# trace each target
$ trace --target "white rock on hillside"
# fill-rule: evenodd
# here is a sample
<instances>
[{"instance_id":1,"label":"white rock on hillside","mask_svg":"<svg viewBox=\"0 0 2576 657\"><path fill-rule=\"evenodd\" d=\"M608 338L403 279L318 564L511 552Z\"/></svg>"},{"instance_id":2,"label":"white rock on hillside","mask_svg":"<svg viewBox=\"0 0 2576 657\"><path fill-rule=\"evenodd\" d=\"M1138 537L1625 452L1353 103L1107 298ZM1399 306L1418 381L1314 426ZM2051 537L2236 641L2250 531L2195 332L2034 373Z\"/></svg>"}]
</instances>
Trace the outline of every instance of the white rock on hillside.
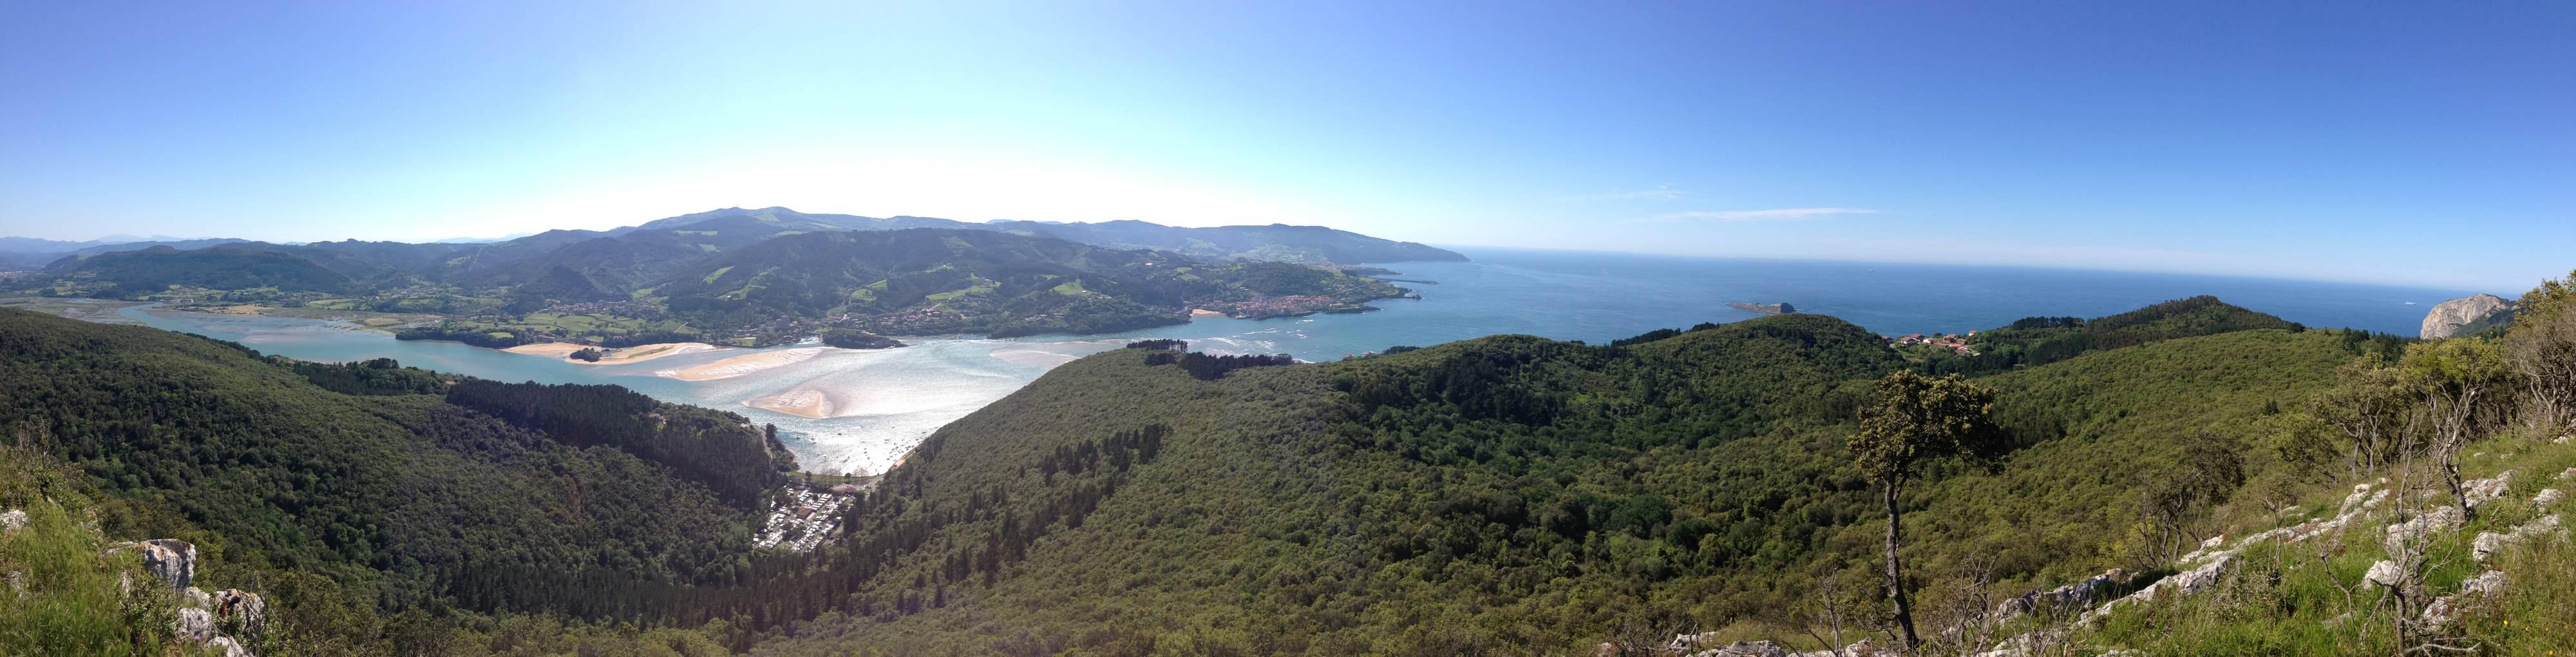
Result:
<instances>
[{"instance_id":1,"label":"white rock on hillside","mask_svg":"<svg viewBox=\"0 0 2576 657\"><path fill-rule=\"evenodd\" d=\"M2513 312L2512 303L2500 297L2489 294L2478 294L2439 303L2430 310L2420 326L2420 338L2431 339L2454 337L2466 326L2493 318L2498 315Z\"/></svg>"},{"instance_id":2,"label":"white rock on hillside","mask_svg":"<svg viewBox=\"0 0 2576 657\"><path fill-rule=\"evenodd\" d=\"M193 580L197 556L195 547L186 541L175 539L154 539L114 545L109 552L125 549L136 549L142 553L146 570L176 590L185 590Z\"/></svg>"},{"instance_id":3,"label":"white rock on hillside","mask_svg":"<svg viewBox=\"0 0 2576 657\"><path fill-rule=\"evenodd\" d=\"M2473 508L2502 497L2507 491L2514 473L2510 471L2506 471L2493 478L2465 481L2462 485L2462 494L2467 505Z\"/></svg>"},{"instance_id":4,"label":"white rock on hillside","mask_svg":"<svg viewBox=\"0 0 2576 657\"><path fill-rule=\"evenodd\" d=\"M2458 508L2446 505L2428 511L2413 519L2387 526L2384 547L2391 553L2406 552L2408 547L2418 545L2426 536L2438 531L2444 531L2458 527L2464 523L2464 516Z\"/></svg>"},{"instance_id":5,"label":"white rock on hillside","mask_svg":"<svg viewBox=\"0 0 2576 657\"><path fill-rule=\"evenodd\" d=\"M24 511L16 509L0 510L0 537L15 533L26 525L28 516Z\"/></svg>"},{"instance_id":6,"label":"white rock on hillside","mask_svg":"<svg viewBox=\"0 0 2576 657\"><path fill-rule=\"evenodd\" d=\"M2382 560L2373 564L2365 575L2365 583L2385 588L2394 588L2404 580L2404 572L2393 561Z\"/></svg>"},{"instance_id":7,"label":"white rock on hillside","mask_svg":"<svg viewBox=\"0 0 2576 657\"><path fill-rule=\"evenodd\" d=\"M2532 502L2535 507L2546 507L2556 503L2563 498L2563 494L2557 489L2544 489L2538 493L2533 497Z\"/></svg>"},{"instance_id":8,"label":"white rock on hillside","mask_svg":"<svg viewBox=\"0 0 2576 657\"><path fill-rule=\"evenodd\" d=\"M2515 528L2508 533L2482 532L2473 541L2473 558L2482 563L2486 561L2495 553L2507 546L2539 536L2555 533L2563 536L2566 532L2561 525L2561 516L2552 514Z\"/></svg>"}]
</instances>

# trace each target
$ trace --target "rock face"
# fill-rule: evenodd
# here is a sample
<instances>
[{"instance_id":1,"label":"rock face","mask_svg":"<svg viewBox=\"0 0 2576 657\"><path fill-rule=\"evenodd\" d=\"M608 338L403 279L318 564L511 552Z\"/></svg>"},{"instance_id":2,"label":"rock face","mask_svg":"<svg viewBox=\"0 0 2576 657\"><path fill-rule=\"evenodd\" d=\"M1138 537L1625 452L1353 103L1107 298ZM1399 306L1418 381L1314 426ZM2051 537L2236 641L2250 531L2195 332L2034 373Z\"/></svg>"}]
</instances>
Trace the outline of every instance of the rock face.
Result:
<instances>
[{"instance_id":1,"label":"rock face","mask_svg":"<svg viewBox=\"0 0 2576 657\"><path fill-rule=\"evenodd\" d=\"M154 539L121 544L112 547L111 551L123 549L136 549L142 553L145 567L149 572L169 585L175 590L186 590L192 582L197 558L196 550L192 544L179 539Z\"/></svg>"},{"instance_id":2,"label":"rock face","mask_svg":"<svg viewBox=\"0 0 2576 657\"><path fill-rule=\"evenodd\" d=\"M0 536L5 536L13 533L23 528L27 522L27 515L24 511L15 509L0 511Z\"/></svg>"},{"instance_id":3,"label":"rock face","mask_svg":"<svg viewBox=\"0 0 2576 657\"><path fill-rule=\"evenodd\" d=\"M2453 337L2462 333L2509 319L2514 309L2511 303L2502 298L2487 294L2479 294L2440 303L2433 307L2422 322L2420 337L2430 339Z\"/></svg>"}]
</instances>

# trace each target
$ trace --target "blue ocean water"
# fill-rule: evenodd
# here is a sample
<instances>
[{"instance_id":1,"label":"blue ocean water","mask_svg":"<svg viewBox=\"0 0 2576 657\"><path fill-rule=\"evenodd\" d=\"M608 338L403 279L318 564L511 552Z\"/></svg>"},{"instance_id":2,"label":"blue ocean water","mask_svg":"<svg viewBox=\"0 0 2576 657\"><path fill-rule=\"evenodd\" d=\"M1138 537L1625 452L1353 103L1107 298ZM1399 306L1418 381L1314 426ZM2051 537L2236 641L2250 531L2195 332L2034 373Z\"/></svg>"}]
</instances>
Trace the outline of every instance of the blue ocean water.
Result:
<instances>
[{"instance_id":1,"label":"blue ocean water","mask_svg":"<svg viewBox=\"0 0 2576 657\"><path fill-rule=\"evenodd\" d=\"M1834 315L1881 333L1955 332L1996 327L2029 315L2098 317L2168 300L2204 294L2311 326L2353 328L2412 335L2431 305L2472 292L2253 278L2025 268L1708 258L1477 248L1462 249L1476 261L1389 263L1423 298L1378 301L1378 312L1257 320L1205 318L1185 324L1103 336L1040 336L999 340L964 337L906 339L913 347L871 352L824 350L807 360L721 379L687 382L662 373L756 352L733 348L624 365L594 366L441 342L406 342L340 322L125 309L124 319L244 343L263 352L314 360L345 361L389 356L410 365L508 381L617 383L661 399L730 410L778 426L807 469L881 471L933 430L1023 386L1056 364L1143 338L1191 339L1195 348L1225 353L1284 353L1316 362L1398 345L1422 346L1489 335L1515 333L1598 343L1662 328L1754 318L1727 302L1791 303L1802 312ZM787 393L824 395L834 404L829 418L805 418L747 405Z\"/></svg>"}]
</instances>

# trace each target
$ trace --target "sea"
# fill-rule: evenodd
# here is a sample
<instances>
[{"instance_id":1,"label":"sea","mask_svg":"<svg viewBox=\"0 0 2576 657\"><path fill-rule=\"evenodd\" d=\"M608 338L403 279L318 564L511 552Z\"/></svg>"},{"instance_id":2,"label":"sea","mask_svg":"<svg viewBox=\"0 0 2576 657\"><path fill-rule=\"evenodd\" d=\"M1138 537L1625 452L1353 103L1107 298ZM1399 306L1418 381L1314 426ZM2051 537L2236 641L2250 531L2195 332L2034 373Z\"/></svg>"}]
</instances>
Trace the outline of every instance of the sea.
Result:
<instances>
[{"instance_id":1,"label":"sea","mask_svg":"<svg viewBox=\"0 0 2576 657\"><path fill-rule=\"evenodd\" d=\"M1423 346L1495 334L1523 334L1600 343L1653 330L1756 317L1728 303L1787 303L1804 313L1832 315L1884 334L1960 332L1997 327L2026 316L2104 316L2163 301L2205 294L2314 327L2339 327L2412 335L2433 304L2474 292L2280 279L2034 268L1694 257L1458 247L1472 261L1379 263L1421 298L1377 301L1373 312L1259 320L1201 317L1187 324L1105 335L988 339L971 336L905 338L911 347L871 351L829 350L806 360L723 379L686 381L661 374L756 351L730 348L619 365L588 365L438 341L404 341L345 322L184 312L140 305L119 310L121 320L242 343L265 353L326 362L392 358L408 365L505 381L618 384L666 401L719 408L775 425L807 471L870 474L884 471L931 432L1035 380L1056 365L1144 338L1189 339L1193 349L1234 354L1287 354L1306 361L1328 361L1402 345ZM814 419L748 406L749 401L793 391L821 391L837 401L832 417Z\"/></svg>"}]
</instances>

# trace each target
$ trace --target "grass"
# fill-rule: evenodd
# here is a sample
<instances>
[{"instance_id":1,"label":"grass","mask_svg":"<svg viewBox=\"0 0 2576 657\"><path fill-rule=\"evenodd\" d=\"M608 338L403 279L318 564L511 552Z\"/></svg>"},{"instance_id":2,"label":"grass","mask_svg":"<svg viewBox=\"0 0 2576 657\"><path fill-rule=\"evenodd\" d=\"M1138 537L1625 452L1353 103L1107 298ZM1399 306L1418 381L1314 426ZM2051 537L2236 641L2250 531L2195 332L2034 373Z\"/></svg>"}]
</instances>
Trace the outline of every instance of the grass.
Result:
<instances>
[{"instance_id":1,"label":"grass","mask_svg":"<svg viewBox=\"0 0 2576 657\"><path fill-rule=\"evenodd\" d=\"M2397 600L2385 590L2362 583L2370 566L2386 557L2384 527L2393 519L2383 514L2356 521L2342 532L2294 545L2269 542L2244 548L2234 569L2209 592L2188 598L2168 598L2115 614L2081 639L2084 645L2125 647L2150 655L2284 655L2395 654L2400 648L2395 627ZM2464 478L2491 478L2509 469L2515 474L2506 496L2481 506L2469 524L2437 537L2425 552L2422 597L2409 607L2420 609L2431 597L2456 593L2462 582L2492 568L2506 573L2509 583L2501 599L2459 602L2457 620L2435 637L2448 645L2476 648L2480 654L2576 655L2576 569L2568 566L2576 551L2564 540L2532 540L2510 545L2482 565L2474 560L2470 543L2479 532L2506 532L2547 515L2576 513L2576 503L2564 499L2543 509L2531 500L2542 489L2570 490L2576 483L2557 476L2576 462L2576 446L2552 445L2538 438L2509 436L2472 446L2462 466ZM2420 511L2445 500L2398 493L2389 504ZM2307 501L2329 509L2341 501L2322 491Z\"/></svg>"},{"instance_id":2,"label":"grass","mask_svg":"<svg viewBox=\"0 0 2576 657\"><path fill-rule=\"evenodd\" d=\"M119 579L158 584L140 569L139 556L131 550L111 552L88 516L88 499L71 488L70 477L41 455L22 447L0 447L0 508L17 508L28 513L27 526L0 539L0 570L22 574L25 592L12 594L0 588L0 655L143 655L187 653L169 650L171 621L178 599L167 586L138 585L132 594L119 594Z\"/></svg>"}]
</instances>

